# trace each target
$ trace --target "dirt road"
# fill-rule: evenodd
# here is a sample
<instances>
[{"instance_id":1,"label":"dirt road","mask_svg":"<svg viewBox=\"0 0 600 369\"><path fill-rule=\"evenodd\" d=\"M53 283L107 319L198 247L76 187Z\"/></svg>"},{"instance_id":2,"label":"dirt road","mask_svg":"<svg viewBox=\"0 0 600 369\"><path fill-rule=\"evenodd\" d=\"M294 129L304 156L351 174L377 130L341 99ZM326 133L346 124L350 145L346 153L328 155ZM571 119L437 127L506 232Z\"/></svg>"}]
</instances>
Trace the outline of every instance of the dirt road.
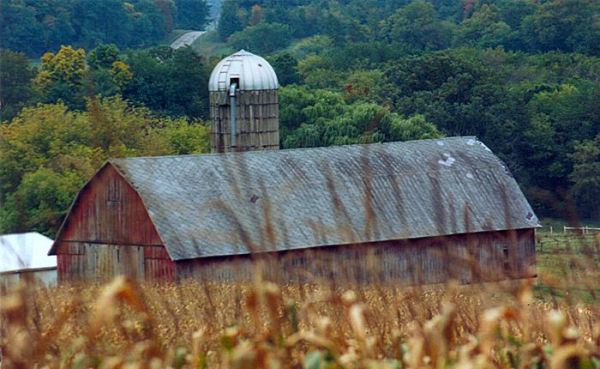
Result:
<instances>
[{"instance_id":1,"label":"dirt road","mask_svg":"<svg viewBox=\"0 0 600 369\"><path fill-rule=\"evenodd\" d=\"M192 31L184 34L171 43L171 48L176 49L187 45L191 45L196 39L205 33L207 32L205 31Z\"/></svg>"}]
</instances>

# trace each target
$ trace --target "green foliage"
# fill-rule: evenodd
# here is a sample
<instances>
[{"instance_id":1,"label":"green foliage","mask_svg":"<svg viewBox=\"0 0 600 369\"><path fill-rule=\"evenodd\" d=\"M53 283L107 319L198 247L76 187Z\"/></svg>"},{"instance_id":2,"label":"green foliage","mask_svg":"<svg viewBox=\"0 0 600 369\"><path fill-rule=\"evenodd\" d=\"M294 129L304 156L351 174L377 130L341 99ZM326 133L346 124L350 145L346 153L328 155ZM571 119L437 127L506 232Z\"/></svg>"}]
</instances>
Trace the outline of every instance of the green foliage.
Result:
<instances>
[{"instance_id":1,"label":"green foliage","mask_svg":"<svg viewBox=\"0 0 600 369\"><path fill-rule=\"evenodd\" d=\"M97 46L97 47L90 51L87 57L87 64L90 68L95 69L106 68L110 68L114 62L120 60L120 52L117 46L113 44L101 44Z\"/></svg>"},{"instance_id":2,"label":"green foliage","mask_svg":"<svg viewBox=\"0 0 600 369\"><path fill-rule=\"evenodd\" d=\"M175 20L177 28L199 30L204 29L209 13L209 4L204 0L175 0L176 14Z\"/></svg>"},{"instance_id":3,"label":"green foliage","mask_svg":"<svg viewBox=\"0 0 600 369\"><path fill-rule=\"evenodd\" d=\"M71 112L64 104L40 105L34 108L26 108L9 123L0 125L0 178L0 232L6 233L30 230L36 230L52 236L57 229L78 189L99 168L103 161L110 157L140 156L166 154L182 154L208 151L208 129L199 123L190 126L185 119L157 119L146 108L134 108L117 96L100 100L94 98L87 101L86 112Z\"/></svg>"},{"instance_id":4,"label":"green foliage","mask_svg":"<svg viewBox=\"0 0 600 369\"><path fill-rule=\"evenodd\" d=\"M288 52L277 54L267 60L271 64L275 71L280 85L286 85L291 84L298 83L300 79L297 67L298 61L292 54Z\"/></svg>"},{"instance_id":5,"label":"green foliage","mask_svg":"<svg viewBox=\"0 0 600 369\"><path fill-rule=\"evenodd\" d=\"M280 122L282 133L282 146L286 148L323 146L390 141L419 139L441 137L440 132L422 116L418 115L406 119L374 103L358 102L348 104L342 94L323 90L317 90L309 91L306 87L289 86L280 90L280 98L282 106L280 113Z\"/></svg>"},{"instance_id":6,"label":"green foliage","mask_svg":"<svg viewBox=\"0 0 600 369\"><path fill-rule=\"evenodd\" d=\"M545 3L539 7L534 15L527 20L531 23L535 38L531 42L537 43L542 50L560 50L570 52L582 52L600 56L600 19L598 15L600 11L600 3L594 0L554 0Z\"/></svg>"},{"instance_id":7,"label":"green foliage","mask_svg":"<svg viewBox=\"0 0 600 369\"><path fill-rule=\"evenodd\" d=\"M168 137L168 145L170 153L177 155L193 154L202 153L206 153L210 151L210 128L201 122L196 122L191 124L182 120L170 120L165 123L164 128L160 131Z\"/></svg>"},{"instance_id":8,"label":"green foliage","mask_svg":"<svg viewBox=\"0 0 600 369\"><path fill-rule=\"evenodd\" d=\"M147 47L155 44L171 31L176 24L180 27L202 29L208 15L209 10L205 0L101 0L7 0L3 2L0 22L3 39L3 47L26 52L29 56L38 56L50 50L56 50L62 45L69 44L91 49L102 43L112 43L121 48Z\"/></svg>"},{"instance_id":9,"label":"green foliage","mask_svg":"<svg viewBox=\"0 0 600 369\"><path fill-rule=\"evenodd\" d=\"M436 18L434 6L430 3L422 1L416 1L407 6L396 11L391 17L386 20L386 36L390 41L405 43L416 49L425 50L436 50L445 48L449 45L452 38L452 29L447 24L442 22Z\"/></svg>"},{"instance_id":10,"label":"green foliage","mask_svg":"<svg viewBox=\"0 0 600 369\"><path fill-rule=\"evenodd\" d=\"M42 63L38 74L35 81L43 97L41 102L48 103L55 102L60 100L74 108L82 108L84 104L84 80L86 71L85 52L83 49L74 49L70 46L61 46L60 50L55 54L50 52L44 54L41 59Z\"/></svg>"},{"instance_id":11,"label":"green foliage","mask_svg":"<svg viewBox=\"0 0 600 369\"><path fill-rule=\"evenodd\" d=\"M485 48L490 47L504 46L509 48L513 45L516 35L509 25L502 20L496 7L485 4L469 18L463 21L457 29L456 35L454 43L458 45L474 45Z\"/></svg>"},{"instance_id":12,"label":"green foliage","mask_svg":"<svg viewBox=\"0 0 600 369\"><path fill-rule=\"evenodd\" d=\"M234 33L242 30L244 25L240 19L240 9L236 0L225 0L222 6L219 20L217 28L219 36L222 40L226 40Z\"/></svg>"},{"instance_id":13,"label":"green foliage","mask_svg":"<svg viewBox=\"0 0 600 369\"><path fill-rule=\"evenodd\" d=\"M208 92L206 87L208 83L209 71L200 58L191 48L187 47L174 50L168 47L160 47L129 54L126 61L131 77L128 82L123 83L122 92L124 97L137 104L145 106L160 114L175 116L186 116L190 118L208 118Z\"/></svg>"},{"instance_id":14,"label":"green foliage","mask_svg":"<svg viewBox=\"0 0 600 369\"><path fill-rule=\"evenodd\" d=\"M32 81L36 73L34 69L29 66L29 61L23 52L16 53L9 50L0 49L0 122L12 119L34 96L35 92L33 86Z\"/></svg>"},{"instance_id":15,"label":"green foliage","mask_svg":"<svg viewBox=\"0 0 600 369\"><path fill-rule=\"evenodd\" d=\"M229 43L238 49L247 49L252 52L259 54L269 53L287 46L291 40L291 33L288 25L277 23L263 23L247 27L243 30L232 34L229 38Z\"/></svg>"},{"instance_id":16,"label":"green foliage","mask_svg":"<svg viewBox=\"0 0 600 369\"><path fill-rule=\"evenodd\" d=\"M592 140L586 140L575 143L574 152L569 157L574 163L572 172L569 174L569 178L573 185L571 189L571 193L576 203L581 217L592 219L600 219L600 133Z\"/></svg>"}]
</instances>

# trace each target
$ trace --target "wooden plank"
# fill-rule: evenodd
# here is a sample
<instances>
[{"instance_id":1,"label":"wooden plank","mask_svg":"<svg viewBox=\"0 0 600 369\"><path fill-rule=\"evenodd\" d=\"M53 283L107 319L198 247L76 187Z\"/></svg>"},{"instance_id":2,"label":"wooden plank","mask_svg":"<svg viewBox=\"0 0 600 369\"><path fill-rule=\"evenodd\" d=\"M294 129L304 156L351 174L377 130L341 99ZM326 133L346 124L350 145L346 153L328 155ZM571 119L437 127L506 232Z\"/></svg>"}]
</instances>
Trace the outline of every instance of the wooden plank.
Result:
<instances>
[{"instance_id":1,"label":"wooden plank","mask_svg":"<svg viewBox=\"0 0 600 369\"><path fill-rule=\"evenodd\" d=\"M138 244L161 244L162 242L138 194L121 176L110 164L94 177L88 186L82 192L77 202L70 213L64 230L59 241L77 241L86 240L103 243ZM70 253L80 253L82 252L68 251Z\"/></svg>"}]
</instances>

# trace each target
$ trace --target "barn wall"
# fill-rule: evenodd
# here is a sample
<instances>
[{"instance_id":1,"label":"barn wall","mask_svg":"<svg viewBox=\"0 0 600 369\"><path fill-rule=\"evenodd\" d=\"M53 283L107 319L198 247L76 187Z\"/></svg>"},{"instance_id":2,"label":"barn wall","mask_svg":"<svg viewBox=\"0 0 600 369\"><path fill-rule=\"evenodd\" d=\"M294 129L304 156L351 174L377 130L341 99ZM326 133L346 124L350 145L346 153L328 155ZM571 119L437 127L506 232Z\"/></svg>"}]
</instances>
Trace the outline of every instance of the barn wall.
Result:
<instances>
[{"instance_id":1,"label":"barn wall","mask_svg":"<svg viewBox=\"0 0 600 369\"><path fill-rule=\"evenodd\" d=\"M59 280L92 280L103 281L121 273L138 279L159 280L175 280L175 267L168 255L139 195L112 166L108 165L101 170L82 191L76 203L73 207L58 241L57 258Z\"/></svg>"},{"instance_id":2,"label":"barn wall","mask_svg":"<svg viewBox=\"0 0 600 369\"><path fill-rule=\"evenodd\" d=\"M70 214L61 235L61 240L94 242L112 244L151 245L161 245L162 242L149 216L141 199L137 193L123 178L112 165L108 165L96 175L82 192Z\"/></svg>"},{"instance_id":3,"label":"barn wall","mask_svg":"<svg viewBox=\"0 0 600 369\"><path fill-rule=\"evenodd\" d=\"M494 232L412 240L390 241L358 245L346 245L334 247L326 247L267 254L252 257L246 256L199 259L177 262L177 274L179 278L193 278L201 280L231 280L250 279L255 269L257 259L264 265L267 278L286 281L311 281L318 280L355 283L372 283L376 282L410 284L433 283L445 282L452 279L466 283L474 281L492 281L507 278L533 277L535 273L534 230Z\"/></svg>"},{"instance_id":4,"label":"barn wall","mask_svg":"<svg viewBox=\"0 0 600 369\"><path fill-rule=\"evenodd\" d=\"M48 267L44 268L26 269L16 271L4 272L0 273L0 292L6 290L20 281L24 281L29 284L35 283L34 284L47 287L51 287L57 284L57 267Z\"/></svg>"}]
</instances>

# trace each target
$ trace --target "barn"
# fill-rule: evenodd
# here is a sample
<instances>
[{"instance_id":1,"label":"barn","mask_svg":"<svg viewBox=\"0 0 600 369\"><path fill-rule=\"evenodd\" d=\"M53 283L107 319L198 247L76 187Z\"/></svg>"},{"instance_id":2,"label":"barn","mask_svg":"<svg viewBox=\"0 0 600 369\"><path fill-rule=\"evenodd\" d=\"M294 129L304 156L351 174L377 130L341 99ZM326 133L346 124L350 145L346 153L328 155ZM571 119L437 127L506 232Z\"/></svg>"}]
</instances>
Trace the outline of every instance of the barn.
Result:
<instances>
[{"instance_id":1,"label":"barn","mask_svg":"<svg viewBox=\"0 0 600 369\"><path fill-rule=\"evenodd\" d=\"M318 279L367 283L375 281L401 284L442 282L452 279L464 282L535 276L534 235L539 222L506 165L475 137L451 137L439 139L319 148L250 151L195 155L110 159L79 192L50 250L50 255L57 255L59 280L102 280L120 274L151 281L173 281L188 278L203 280L237 280L250 278L258 260L266 264L267 277L288 281L308 281Z\"/></svg>"},{"instance_id":2,"label":"barn","mask_svg":"<svg viewBox=\"0 0 600 369\"><path fill-rule=\"evenodd\" d=\"M53 240L37 232L0 235L0 290L5 289L12 285L22 281L29 283L39 283L40 285L49 286L55 285L57 280L57 264L55 256L48 256L47 254L53 243Z\"/></svg>"}]
</instances>

